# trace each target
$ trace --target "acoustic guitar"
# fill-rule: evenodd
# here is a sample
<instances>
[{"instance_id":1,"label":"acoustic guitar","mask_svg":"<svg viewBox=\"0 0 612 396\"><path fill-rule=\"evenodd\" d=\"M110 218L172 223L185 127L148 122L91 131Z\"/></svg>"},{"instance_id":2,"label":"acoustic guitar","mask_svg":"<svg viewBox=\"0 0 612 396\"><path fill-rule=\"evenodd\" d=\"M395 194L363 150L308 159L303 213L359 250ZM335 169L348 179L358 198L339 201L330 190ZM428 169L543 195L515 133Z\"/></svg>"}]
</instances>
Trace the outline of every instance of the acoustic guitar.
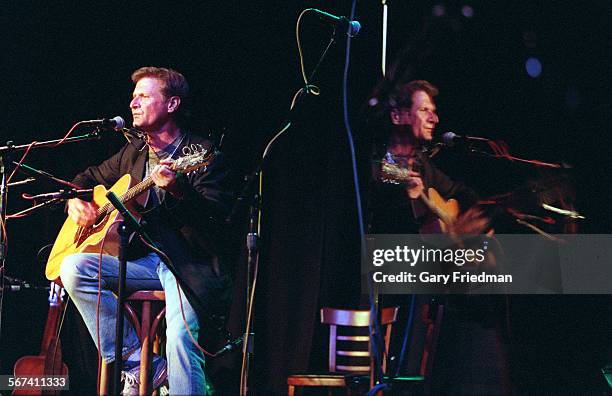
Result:
<instances>
[{"instance_id":1,"label":"acoustic guitar","mask_svg":"<svg viewBox=\"0 0 612 396\"><path fill-rule=\"evenodd\" d=\"M49 308L48 315L44 330L39 356L25 356L20 358L14 365L14 377L35 376L47 376L58 375L68 376L68 368L62 360L62 356L60 342L58 335L58 330L60 326L60 320L65 307L62 297L64 290L58 285L52 282L49 297ZM57 395L60 390L50 390L41 388L39 389L16 389L11 395Z\"/></svg>"},{"instance_id":2,"label":"acoustic guitar","mask_svg":"<svg viewBox=\"0 0 612 396\"><path fill-rule=\"evenodd\" d=\"M419 232L423 234L440 233L448 233L448 228L457 218L460 212L460 207L458 202L454 199L445 200L434 188L428 188L426 194L424 190L420 193L419 198L430 211L432 215L422 225ZM396 162L386 156L381 163L381 180L386 183L397 184L408 184L410 179L409 174L410 169L400 163Z\"/></svg>"},{"instance_id":3,"label":"acoustic guitar","mask_svg":"<svg viewBox=\"0 0 612 396\"><path fill-rule=\"evenodd\" d=\"M135 180L127 174L121 177L108 191L103 185L96 186L93 190L93 202L99 207L95 223L90 227L79 227L69 216L65 221L54 244L49 257L45 271L47 279L56 280L59 276L61 264L66 256L77 253L99 253L103 243L103 252L114 256L118 255L120 240L117 230L119 223L123 218L105 196L109 190L114 192L139 221L140 219L136 208L145 206L141 195L155 184L150 176L133 186ZM177 172L187 173L210 164L215 155L215 151L211 149L184 156L178 159L171 165L171 169Z\"/></svg>"}]
</instances>

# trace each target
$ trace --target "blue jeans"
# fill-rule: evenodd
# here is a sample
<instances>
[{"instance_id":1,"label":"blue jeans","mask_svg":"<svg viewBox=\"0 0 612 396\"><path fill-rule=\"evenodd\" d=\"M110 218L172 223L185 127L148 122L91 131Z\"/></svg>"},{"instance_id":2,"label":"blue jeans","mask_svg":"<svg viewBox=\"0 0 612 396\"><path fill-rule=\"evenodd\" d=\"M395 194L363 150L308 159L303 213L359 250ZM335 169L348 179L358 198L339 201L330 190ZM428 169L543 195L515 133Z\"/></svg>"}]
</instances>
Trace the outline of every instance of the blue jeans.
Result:
<instances>
[{"instance_id":1,"label":"blue jeans","mask_svg":"<svg viewBox=\"0 0 612 396\"><path fill-rule=\"evenodd\" d=\"M205 395L204 356L192 342L186 330L181 312L175 276L160 259L156 254L152 253L147 256L127 263L126 278L126 292L130 293L140 290L164 290L166 302L166 349L169 387L172 395ZM97 345L96 307L97 303L99 254L95 253L81 253L67 256L61 264L60 275L63 285L80 313L104 361L108 363L114 361L116 312L117 300L113 292L117 290L119 265L116 257L103 254L101 269L101 294L99 320L100 345ZM135 329L126 318L123 333L123 352L124 358L140 346ZM181 298L186 319L194 339L198 339L199 325L197 316L181 289Z\"/></svg>"}]
</instances>

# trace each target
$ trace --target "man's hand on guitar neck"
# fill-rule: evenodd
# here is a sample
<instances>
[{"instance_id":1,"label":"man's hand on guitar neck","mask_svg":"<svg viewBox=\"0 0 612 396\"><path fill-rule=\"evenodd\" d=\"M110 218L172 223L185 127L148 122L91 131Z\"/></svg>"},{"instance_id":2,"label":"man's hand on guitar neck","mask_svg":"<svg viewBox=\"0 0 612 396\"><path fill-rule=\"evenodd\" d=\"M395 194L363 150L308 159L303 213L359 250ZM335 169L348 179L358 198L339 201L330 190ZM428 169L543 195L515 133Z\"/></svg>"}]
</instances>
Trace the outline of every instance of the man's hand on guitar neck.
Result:
<instances>
[{"instance_id":1,"label":"man's hand on guitar neck","mask_svg":"<svg viewBox=\"0 0 612 396\"><path fill-rule=\"evenodd\" d=\"M154 167L151 173L151 178L156 185L177 197L180 198L182 195L177 179L176 173L170 166L175 162L170 159L162 159L159 164Z\"/></svg>"},{"instance_id":2,"label":"man's hand on guitar neck","mask_svg":"<svg viewBox=\"0 0 612 396\"><path fill-rule=\"evenodd\" d=\"M408 170L406 192L411 199L417 199L421 194L424 190L424 186L421 177L420 173L416 172L412 170Z\"/></svg>"},{"instance_id":3,"label":"man's hand on guitar neck","mask_svg":"<svg viewBox=\"0 0 612 396\"><path fill-rule=\"evenodd\" d=\"M95 203L91 202L84 201L77 198L68 200L68 214L71 219L78 225L82 227L88 227L94 224L97 217L97 213L98 207Z\"/></svg>"}]
</instances>

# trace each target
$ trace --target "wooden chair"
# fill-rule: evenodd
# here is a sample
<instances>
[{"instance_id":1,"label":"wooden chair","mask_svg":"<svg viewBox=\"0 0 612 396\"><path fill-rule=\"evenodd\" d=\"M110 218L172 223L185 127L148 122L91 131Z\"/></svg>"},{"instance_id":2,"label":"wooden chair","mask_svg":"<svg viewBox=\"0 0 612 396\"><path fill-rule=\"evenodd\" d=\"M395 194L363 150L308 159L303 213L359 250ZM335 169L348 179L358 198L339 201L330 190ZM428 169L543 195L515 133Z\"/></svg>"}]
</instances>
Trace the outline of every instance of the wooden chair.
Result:
<instances>
[{"instance_id":1,"label":"wooden chair","mask_svg":"<svg viewBox=\"0 0 612 396\"><path fill-rule=\"evenodd\" d=\"M165 302L165 295L164 291L156 290L141 290L132 294L126 298L125 308L125 312L128 318L133 324L141 344L140 377L140 382L139 395L149 395L152 391L152 380L151 376L152 362L152 353L160 351L154 350L159 348L159 341L156 337L157 331L160 323L165 314L165 306L158 311L154 319L153 318L154 311L153 306L153 302ZM108 394L109 383L112 379L107 366L103 361L100 376L100 385L99 394L104 395ZM135 303L142 302L141 319L139 319L136 312L130 303Z\"/></svg>"},{"instance_id":2,"label":"wooden chair","mask_svg":"<svg viewBox=\"0 0 612 396\"><path fill-rule=\"evenodd\" d=\"M328 308L321 308L321 322L330 325L328 374L298 374L287 376L288 396L293 396L297 387L348 387L347 375L356 374L370 375L370 344L368 335L354 335L355 328L368 329L370 321L370 310L347 310ZM384 337L385 351L388 351L392 326L397 318L398 307L389 307L382 310L381 323L384 329ZM383 373L386 369L386 359L382 360Z\"/></svg>"}]
</instances>

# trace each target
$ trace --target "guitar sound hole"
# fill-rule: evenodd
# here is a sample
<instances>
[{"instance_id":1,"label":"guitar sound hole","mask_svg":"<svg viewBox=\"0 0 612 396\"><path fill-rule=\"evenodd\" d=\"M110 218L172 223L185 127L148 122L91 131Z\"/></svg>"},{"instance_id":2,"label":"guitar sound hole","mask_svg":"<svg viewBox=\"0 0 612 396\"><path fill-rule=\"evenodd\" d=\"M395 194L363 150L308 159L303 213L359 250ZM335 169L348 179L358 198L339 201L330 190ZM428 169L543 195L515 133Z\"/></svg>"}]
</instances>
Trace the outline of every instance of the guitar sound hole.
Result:
<instances>
[{"instance_id":1,"label":"guitar sound hole","mask_svg":"<svg viewBox=\"0 0 612 396\"><path fill-rule=\"evenodd\" d=\"M91 227L93 228L95 228L98 226L102 223L104 223L108 216L109 215L106 214L99 216L94 223L95 224Z\"/></svg>"},{"instance_id":2,"label":"guitar sound hole","mask_svg":"<svg viewBox=\"0 0 612 396\"><path fill-rule=\"evenodd\" d=\"M79 227L79 228L75 236L75 242L78 247L90 236L99 232L106 224L108 220L109 215L105 215L96 219L96 223L92 226L87 228Z\"/></svg>"}]
</instances>

